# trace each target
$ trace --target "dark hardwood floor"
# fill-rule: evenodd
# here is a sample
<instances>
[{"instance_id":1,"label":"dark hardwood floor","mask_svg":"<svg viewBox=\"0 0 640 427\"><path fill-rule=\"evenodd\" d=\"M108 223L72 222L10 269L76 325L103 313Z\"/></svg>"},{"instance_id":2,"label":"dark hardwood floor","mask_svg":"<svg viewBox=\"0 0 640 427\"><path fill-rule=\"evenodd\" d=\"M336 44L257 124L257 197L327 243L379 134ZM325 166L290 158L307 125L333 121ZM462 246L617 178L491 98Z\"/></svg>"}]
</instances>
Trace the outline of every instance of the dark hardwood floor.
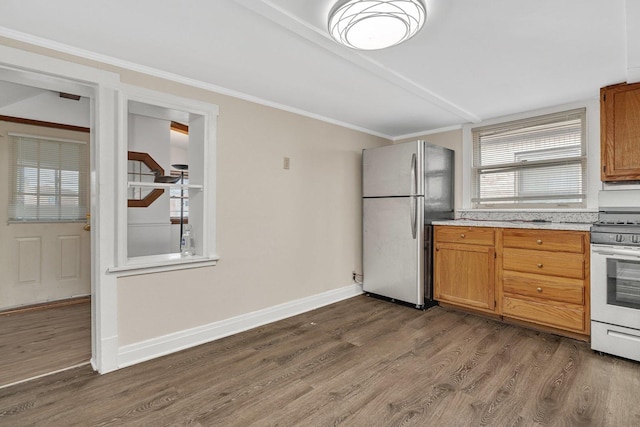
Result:
<instances>
[{"instance_id":1,"label":"dark hardwood floor","mask_svg":"<svg viewBox=\"0 0 640 427\"><path fill-rule=\"evenodd\" d=\"M89 362L91 355L91 312L90 301L85 302L21 311L0 314L0 387L19 381Z\"/></svg>"},{"instance_id":2,"label":"dark hardwood floor","mask_svg":"<svg viewBox=\"0 0 640 427\"><path fill-rule=\"evenodd\" d=\"M640 425L640 364L591 352L589 344L438 307L424 312L364 296L360 296L330 306L102 376L85 366L0 390L0 426L104 426L113 425L160 426L336 426L636 426Z\"/></svg>"}]
</instances>

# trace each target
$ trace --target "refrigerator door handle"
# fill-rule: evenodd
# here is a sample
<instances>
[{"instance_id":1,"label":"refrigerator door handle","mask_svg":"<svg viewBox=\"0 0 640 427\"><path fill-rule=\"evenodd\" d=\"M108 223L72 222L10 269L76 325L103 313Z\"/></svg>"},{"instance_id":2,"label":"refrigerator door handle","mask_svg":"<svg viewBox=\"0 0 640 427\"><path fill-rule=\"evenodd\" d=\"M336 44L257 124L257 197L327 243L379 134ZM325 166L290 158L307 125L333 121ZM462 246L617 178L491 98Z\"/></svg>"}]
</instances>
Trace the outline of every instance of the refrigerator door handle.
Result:
<instances>
[{"instance_id":1,"label":"refrigerator door handle","mask_svg":"<svg viewBox=\"0 0 640 427\"><path fill-rule=\"evenodd\" d=\"M414 240L417 238L417 205L418 207L417 201L415 196L410 196L411 202L410 206L411 214L411 226L412 236Z\"/></svg>"},{"instance_id":2,"label":"refrigerator door handle","mask_svg":"<svg viewBox=\"0 0 640 427\"><path fill-rule=\"evenodd\" d=\"M411 203L410 207L411 211L411 226L412 236L415 241L417 234L417 203L416 199L417 183L417 160L416 155L417 154L413 153L411 163L411 195L410 193Z\"/></svg>"},{"instance_id":3,"label":"refrigerator door handle","mask_svg":"<svg viewBox=\"0 0 640 427\"><path fill-rule=\"evenodd\" d=\"M414 153L412 154L411 167L411 181L410 196L414 196L416 195L417 187L417 161L416 154Z\"/></svg>"}]
</instances>

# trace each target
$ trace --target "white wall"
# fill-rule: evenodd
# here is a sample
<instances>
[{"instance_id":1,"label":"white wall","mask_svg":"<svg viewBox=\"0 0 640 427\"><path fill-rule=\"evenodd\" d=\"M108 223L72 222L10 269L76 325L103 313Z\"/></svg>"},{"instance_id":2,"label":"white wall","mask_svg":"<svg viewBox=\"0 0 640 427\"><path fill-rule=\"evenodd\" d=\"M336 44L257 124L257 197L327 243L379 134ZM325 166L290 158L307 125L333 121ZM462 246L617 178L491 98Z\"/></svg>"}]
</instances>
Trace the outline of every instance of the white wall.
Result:
<instances>
[{"instance_id":1,"label":"white wall","mask_svg":"<svg viewBox=\"0 0 640 427\"><path fill-rule=\"evenodd\" d=\"M170 164L188 164L188 136L179 132L171 131L170 134L170 142L171 146L170 153ZM174 253L180 252L180 241L181 237L180 232L180 224L171 224L170 252Z\"/></svg>"},{"instance_id":2,"label":"white wall","mask_svg":"<svg viewBox=\"0 0 640 427\"><path fill-rule=\"evenodd\" d=\"M165 192L148 207L133 207L127 209L128 219L128 227L127 252L129 257L171 253L171 228L169 212L169 191ZM170 174L170 121L133 114L128 114L128 135L129 151L148 153L164 170L165 175Z\"/></svg>"},{"instance_id":3,"label":"white wall","mask_svg":"<svg viewBox=\"0 0 640 427\"><path fill-rule=\"evenodd\" d=\"M361 272L361 149L391 143L383 139L316 120L231 97L90 61L0 38L2 44L120 73L121 82L208 102L219 106L217 141L217 246L220 259L217 266L117 278L117 299L118 322L117 337L108 334L110 344L115 338L119 347L154 339L300 299L339 289L352 284L352 269ZM283 170L284 156L291 158L291 170Z\"/></svg>"},{"instance_id":4,"label":"white wall","mask_svg":"<svg viewBox=\"0 0 640 427\"><path fill-rule=\"evenodd\" d=\"M188 142L189 138L188 135L175 131L170 131L170 164L188 164Z\"/></svg>"},{"instance_id":5,"label":"white wall","mask_svg":"<svg viewBox=\"0 0 640 427\"><path fill-rule=\"evenodd\" d=\"M89 99L84 97L77 101L60 97L57 92L45 91L43 93L0 108L0 115L15 117L29 118L35 120L55 123L59 123L88 128L90 125L90 112Z\"/></svg>"},{"instance_id":6,"label":"white wall","mask_svg":"<svg viewBox=\"0 0 640 427\"><path fill-rule=\"evenodd\" d=\"M190 270L119 278L118 282L119 338L121 345L127 345L218 321L350 285L352 270L361 271L361 149L387 143L381 139L293 114L228 97L188 89L184 94L207 100L220 106L218 125L217 207L218 253L221 258L217 266ZM291 158L291 170L283 170L284 156ZM180 94L181 85L163 85Z\"/></svg>"},{"instance_id":7,"label":"white wall","mask_svg":"<svg viewBox=\"0 0 640 427\"><path fill-rule=\"evenodd\" d=\"M118 73L123 83L204 101L219 106L217 138L217 252L220 257L217 266L150 274L120 276L116 281L117 296L109 292L109 303L117 307L117 329L101 332L101 342L106 349L101 354L110 354L113 343L119 348L162 339L168 335L192 330L294 301L338 291L352 284L352 269L361 272L361 149L389 144L390 141L316 120L231 97L133 72L10 40L0 38L0 44ZM281 165L285 156L291 158L291 170L284 170ZM181 346L172 346L168 351L177 350ZM109 360L107 370L114 369Z\"/></svg>"}]
</instances>

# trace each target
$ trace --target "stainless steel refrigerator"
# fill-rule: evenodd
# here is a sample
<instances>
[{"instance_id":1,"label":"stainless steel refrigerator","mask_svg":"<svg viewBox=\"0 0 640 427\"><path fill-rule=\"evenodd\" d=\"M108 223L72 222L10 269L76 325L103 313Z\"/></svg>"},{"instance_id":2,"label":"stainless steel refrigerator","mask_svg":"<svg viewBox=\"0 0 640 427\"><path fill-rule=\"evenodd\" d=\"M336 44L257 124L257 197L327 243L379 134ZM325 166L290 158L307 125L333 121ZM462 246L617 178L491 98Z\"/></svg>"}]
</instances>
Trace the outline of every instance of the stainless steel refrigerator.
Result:
<instances>
[{"instance_id":1,"label":"stainless steel refrigerator","mask_svg":"<svg viewBox=\"0 0 640 427\"><path fill-rule=\"evenodd\" d=\"M416 141L363 150L363 288L365 292L412 304L419 308L433 305L432 244L432 219L453 219L453 162L454 154L451 150L421 141Z\"/></svg>"}]
</instances>

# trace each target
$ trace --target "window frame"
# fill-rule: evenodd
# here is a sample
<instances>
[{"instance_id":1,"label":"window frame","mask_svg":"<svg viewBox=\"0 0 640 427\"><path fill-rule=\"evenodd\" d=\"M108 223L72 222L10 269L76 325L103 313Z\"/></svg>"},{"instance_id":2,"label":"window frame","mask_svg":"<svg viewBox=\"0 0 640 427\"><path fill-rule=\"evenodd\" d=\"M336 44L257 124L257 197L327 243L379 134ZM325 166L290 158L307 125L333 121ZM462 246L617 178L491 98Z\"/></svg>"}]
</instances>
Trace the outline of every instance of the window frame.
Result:
<instances>
[{"instance_id":1,"label":"window frame","mask_svg":"<svg viewBox=\"0 0 640 427\"><path fill-rule=\"evenodd\" d=\"M118 139L116 158L117 194L117 223L116 264L107 270L112 273L117 271L120 276L145 272L155 272L215 265L219 257L216 251L215 209L216 203L216 142L218 109L217 105L128 85L122 85L119 98ZM200 201L202 208L190 213L190 221L196 235L197 254L189 257L181 257L180 253L175 253L129 257L127 253L128 234L127 205L128 184L127 179L128 127L129 101L146 105L159 111L165 109L187 112L196 119L189 124L190 146L200 150L202 168L190 168L190 178L202 188L202 196ZM170 188L170 184L160 184L160 186Z\"/></svg>"},{"instance_id":2,"label":"window frame","mask_svg":"<svg viewBox=\"0 0 640 427\"><path fill-rule=\"evenodd\" d=\"M586 130L586 108L577 109L479 127L472 128L473 144L472 206L476 208L495 209L527 208L584 208L586 204ZM498 151L503 151L501 147L508 152L517 147L524 149L526 145L534 145L544 138L545 142L565 135L563 127L572 122L571 135L576 135L575 122L578 121L578 142L579 153L568 157L556 157L544 159L517 160L517 157L496 163L482 163L482 158ZM550 190L533 195L519 194L518 189L523 185L520 178L528 172L567 165L578 165L579 178L575 181L581 184L580 189L573 194L565 195ZM482 176L489 177L507 173L503 179L509 179L511 173L513 195L509 196L503 194L495 197L481 195L489 188L482 186ZM534 149L534 147L520 153L550 153L567 147L554 146L547 148ZM519 137L513 137L514 131ZM513 152L514 157L519 153ZM495 141L495 134L499 139Z\"/></svg>"},{"instance_id":3,"label":"window frame","mask_svg":"<svg viewBox=\"0 0 640 427\"><path fill-rule=\"evenodd\" d=\"M87 215L90 211L89 194L89 143L81 140L60 138L37 135L9 132L10 154L9 163L10 167L8 213L8 224L15 224L26 223L30 224L47 223L71 223L86 222ZM55 144L59 147L63 144L74 144L83 147L79 158L78 171L78 190L77 194L79 215L74 218L61 218L61 198L71 196L62 192L60 180L57 175L64 169L50 169L56 171L56 190L54 194L46 194L41 191L41 183L38 179L37 191L33 196L39 198L44 195L48 195L57 198L58 213L57 218L40 216L19 218L12 214L11 209L16 203L19 194L17 190L18 182L17 174L19 169L16 147L13 138L23 138L38 141L38 157L40 161L41 144L48 143ZM37 170L44 169L38 165Z\"/></svg>"},{"instance_id":4,"label":"window frame","mask_svg":"<svg viewBox=\"0 0 640 427\"><path fill-rule=\"evenodd\" d=\"M541 109L489 119L475 123L469 123L462 126L462 205L458 211L484 212L597 212L598 208L597 194L603 187L602 183L599 178L600 166L600 117L598 99L594 98L587 100L569 103ZM582 108L586 108L585 122L586 157L585 196L586 203L584 207L568 206L546 206L542 207L504 206L490 208L486 207L479 208L474 206L472 201L473 195L472 181L473 173L473 129L512 121L530 119L539 116L558 113Z\"/></svg>"}]
</instances>

